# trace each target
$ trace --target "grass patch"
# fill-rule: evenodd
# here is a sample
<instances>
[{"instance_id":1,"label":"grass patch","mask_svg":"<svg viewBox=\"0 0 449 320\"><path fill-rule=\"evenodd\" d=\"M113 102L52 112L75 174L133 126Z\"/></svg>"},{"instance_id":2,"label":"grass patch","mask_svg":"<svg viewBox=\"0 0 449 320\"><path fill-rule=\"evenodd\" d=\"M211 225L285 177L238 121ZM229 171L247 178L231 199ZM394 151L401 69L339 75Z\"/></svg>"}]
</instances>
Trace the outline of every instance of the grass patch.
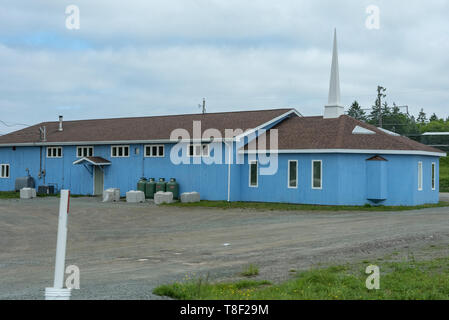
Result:
<instances>
[{"instance_id":1,"label":"grass patch","mask_svg":"<svg viewBox=\"0 0 449 320\"><path fill-rule=\"evenodd\" d=\"M12 191L1 191L0 194L0 199L20 199L20 192ZM60 196L57 194L48 194L50 195L44 194L37 194L37 197L53 197Z\"/></svg>"},{"instance_id":2,"label":"grass patch","mask_svg":"<svg viewBox=\"0 0 449 320\"><path fill-rule=\"evenodd\" d=\"M439 170L440 178L440 192L449 192L449 157L444 157L440 158L440 172Z\"/></svg>"},{"instance_id":3,"label":"grass patch","mask_svg":"<svg viewBox=\"0 0 449 320\"><path fill-rule=\"evenodd\" d=\"M251 264L245 268L241 274L243 276L248 277L257 276L259 273L259 268L256 266L252 264Z\"/></svg>"},{"instance_id":4,"label":"grass patch","mask_svg":"<svg viewBox=\"0 0 449 320\"><path fill-rule=\"evenodd\" d=\"M153 292L158 295L171 297L177 299L210 300L301 300L413 300L417 299L432 300L449 300L449 257L417 262L413 257L407 261L395 262L372 263L380 267L380 290L369 290L364 286L368 275L364 273L367 264L363 263L350 266L336 266L320 269L312 269L308 271L301 272L291 280L278 284L271 284L267 281L254 281L246 280L233 283L210 283L206 281L192 280L157 287Z\"/></svg>"},{"instance_id":5,"label":"grass patch","mask_svg":"<svg viewBox=\"0 0 449 320\"><path fill-rule=\"evenodd\" d=\"M4 191L0 192L0 199L9 199L20 198L20 194L19 192L11 191Z\"/></svg>"},{"instance_id":6,"label":"grass patch","mask_svg":"<svg viewBox=\"0 0 449 320\"><path fill-rule=\"evenodd\" d=\"M20 192L12 191L0 191L0 199L20 199ZM48 197L60 197L60 194L58 193L54 194L37 194L37 197L43 197L41 198ZM71 199L72 198L89 197L94 197L96 196L88 195L82 195L70 194Z\"/></svg>"},{"instance_id":7,"label":"grass patch","mask_svg":"<svg viewBox=\"0 0 449 320\"><path fill-rule=\"evenodd\" d=\"M170 204L162 204L167 206L190 207L223 208L221 209L252 209L272 211L403 211L439 207L445 207L449 206L449 202L440 202L437 204L430 204L415 206L372 206L368 205L362 206L333 206L311 205L296 204L276 203L245 202L210 201L201 201L196 203L184 203L178 202Z\"/></svg>"}]
</instances>

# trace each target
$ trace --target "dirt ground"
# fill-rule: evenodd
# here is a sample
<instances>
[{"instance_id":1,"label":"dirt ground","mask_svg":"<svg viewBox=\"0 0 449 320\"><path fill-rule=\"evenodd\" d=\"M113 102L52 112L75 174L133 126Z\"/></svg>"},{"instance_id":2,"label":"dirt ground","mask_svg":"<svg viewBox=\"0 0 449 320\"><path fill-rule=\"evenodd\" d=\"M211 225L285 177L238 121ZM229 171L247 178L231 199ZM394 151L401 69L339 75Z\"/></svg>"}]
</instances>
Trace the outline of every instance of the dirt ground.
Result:
<instances>
[{"instance_id":1,"label":"dirt ground","mask_svg":"<svg viewBox=\"0 0 449 320\"><path fill-rule=\"evenodd\" d=\"M413 253L416 258L449 255L449 208L435 208L416 211L392 212L286 212L192 208L158 207L150 204L102 203L96 198L72 198L70 208L66 265L74 264L80 268L81 288L73 292L72 299L161 299L152 294L152 289L158 285L184 279L186 275L192 278L208 274L211 280L234 280L248 263L256 264L260 270L258 278L278 281L289 279L289 269L299 270L319 265L337 264L365 259L375 259L396 252L406 255ZM44 287L52 287L53 279L58 213L58 198L39 198L31 200L0 200L0 299L44 299ZM448 193L441 198L449 199Z\"/></svg>"}]
</instances>

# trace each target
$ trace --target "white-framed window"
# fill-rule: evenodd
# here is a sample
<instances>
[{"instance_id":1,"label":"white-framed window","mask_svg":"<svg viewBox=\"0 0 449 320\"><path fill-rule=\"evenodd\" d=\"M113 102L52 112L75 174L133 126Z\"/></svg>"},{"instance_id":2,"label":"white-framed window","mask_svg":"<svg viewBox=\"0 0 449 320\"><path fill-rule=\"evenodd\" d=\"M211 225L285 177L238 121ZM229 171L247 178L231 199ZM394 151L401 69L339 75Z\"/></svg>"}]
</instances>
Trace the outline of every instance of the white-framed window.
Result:
<instances>
[{"instance_id":1,"label":"white-framed window","mask_svg":"<svg viewBox=\"0 0 449 320\"><path fill-rule=\"evenodd\" d=\"M92 146L78 146L77 149L77 156L78 158L87 157L92 157L94 154L94 147Z\"/></svg>"},{"instance_id":2,"label":"white-framed window","mask_svg":"<svg viewBox=\"0 0 449 320\"><path fill-rule=\"evenodd\" d=\"M47 158L62 158L63 154L62 153L62 147L47 147Z\"/></svg>"},{"instance_id":3,"label":"white-framed window","mask_svg":"<svg viewBox=\"0 0 449 320\"><path fill-rule=\"evenodd\" d=\"M164 145L146 145L145 148L145 157L164 157L165 153L165 149Z\"/></svg>"},{"instance_id":4,"label":"white-framed window","mask_svg":"<svg viewBox=\"0 0 449 320\"><path fill-rule=\"evenodd\" d=\"M249 162L249 187L256 188L258 187L258 161L254 160Z\"/></svg>"},{"instance_id":5,"label":"white-framed window","mask_svg":"<svg viewBox=\"0 0 449 320\"><path fill-rule=\"evenodd\" d=\"M288 163L288 188L293 189L297 189L298 187L298 161L296 160L289 160Z\"/></svg>"},{"instance_id":6,"label":"white-framed window","mask_svg":"<svg viewBox=\"0 0 449 320\"><path fill-rule=\"evenodd\" d=\"M312 185L312 189L322 189L322 160L312 160Z\"/></svg>"},{"instance_id":7,"label":"white-framed window","mask_svg":"<svg viewBox=\"0 0 449 320\"><path fill-rule=\"evenodd\" d=\"M431 182L432 190L436 190L436 163L434 162L432 162L431 169Z\"/></svg>"},{"instance_id":8,"label":"white-framed window","mask_svg":"<svg viewBox=\"0 0 449 320\"><path fill-rule=\"evenodd\" d=\"M5 178L3 179L10 178L10 165L8 164L1 164L0 167L1 167L0 172L0 178Z\"/></svg>"},{"instance_id":9,"label":"white-framed window","mask_svg":"<svg viewBox=\"0 0 449 320\"><path fill-rule=\"evenodd\" d=\"M420 162L418 162L418 191L422 191L423 189L423 164L420 160Z\"/></svg>"},{"instance_id":10,"label":"white-framed window","mask_svg":"<svg viewBox=\"0 0 449 320\"><path fill-rule=\"evenodd\" d=\"M111 157L129 157L129 145L122 145L120 146L111 146Z\"/></svg>"},{"instance_id":11,"label":"white-framed window","mask_svg":"<svg viewBox=\"0 0 449 320\"><path fill-rule=\"evenodd\" d=\"M190 144L188 147L188 156L191 157L209 157L209 144Z\"/></svg>"}]
</instances>

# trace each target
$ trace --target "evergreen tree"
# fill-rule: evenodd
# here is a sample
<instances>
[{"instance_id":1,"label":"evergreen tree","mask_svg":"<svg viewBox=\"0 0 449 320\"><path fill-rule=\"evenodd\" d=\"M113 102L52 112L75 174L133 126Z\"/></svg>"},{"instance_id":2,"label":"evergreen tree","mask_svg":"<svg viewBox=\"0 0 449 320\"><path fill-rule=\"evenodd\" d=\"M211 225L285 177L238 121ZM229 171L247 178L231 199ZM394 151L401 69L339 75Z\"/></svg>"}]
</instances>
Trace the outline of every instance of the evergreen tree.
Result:
<instances>
[{"instance_id":1,"label":"evergreen tree","mask_svg":"<svg viewBox=\"0 0 449 320\"><path fill-rule=\"evenodd\" d=\"M435 121L439 121L439 120L438 116L434 113L433 113L429 120L430 122Z\"/></svg>"},{"instance_id":2,"label":"evergreen tree","mask_svg":"<svg viewBox=\"0 0 449 320\"><path fill-rule=\"evenodd\" d=\"M427 118L426 114L423 109L422 107L421 109L418 116L417 121L418 123L422 125L426 123L427 122Z\"/></svg>"},{"instance_id":3,"label":"evergreen tree","mask_svg":"<svg viewBox=\"0 0 449 320\"><path fill-rule=\"evenodd\" d=\"M366 122L367 120L366 114L365 113L357 101L354 101L348 111L348 115L358 120Z\"/></svg>"},{"instance_id":4,"label":"evergreen tree","mask_svg":"<svg viewBox=\"0 0 449 320\"><path fill-rule=\"evenodd\" d=\"M381 107L379 104L378 100L376 99L375 103L372 107L372 110L368 117L368 122L373 125L378 126L379 126L379 122L380 118Z\"/></svg>"}]
</instances>

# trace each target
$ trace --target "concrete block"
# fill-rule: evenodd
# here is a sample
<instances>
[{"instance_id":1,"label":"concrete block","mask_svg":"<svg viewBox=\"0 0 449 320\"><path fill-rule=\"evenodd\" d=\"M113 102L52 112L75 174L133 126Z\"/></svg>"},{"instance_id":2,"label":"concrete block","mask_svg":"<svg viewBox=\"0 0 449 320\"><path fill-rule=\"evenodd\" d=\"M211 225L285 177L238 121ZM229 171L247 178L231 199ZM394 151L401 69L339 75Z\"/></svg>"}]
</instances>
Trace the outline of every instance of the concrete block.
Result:
<instances>
[{"instance_id":1,"label":"concrete block","mask_svg":"<svg viewBox=\"0 0 449 320\"><path fill-rule=\"evenodd\" d=\"M164 192L160 191L154 194L154 203L158 205L164 203L172 203L173 201L173 193L171 192Z\"/></svg>"},{"instance_id":2,"label":"concrete block","mask_svg":"<svg viewBox=\"0 0 449 320\"><path fill-rule=\"evenodd\" d=\"M120 200L120 189L116 188L110 188L103 191L103 202L119 202Z\"/></svg>"},{"instance_id":3,"label":"concrete block","mask_svg":"<svg viewBox=\"0 0 449 320\"><path fill-rule=\"evenodd\" d=\"M103 198L102 202L113 202L114 200L114 190L112 189L107 189L103 191Z\"/></svg>"},{"instance_id":4,"label":"concrete block","mask_svg":"<svg viewBox=\"0 0 449 320\"><path fill-rule=\"evenodd\" d=\"M180 198L181 202L185 203L194 202L199 202L200 200L200 194L197 192L185 192L187 193L182 193Z\"/></svg>"},{"instance_id":5,"label":"concrete block","mask_svg":"<svg viewBox=\"0 0 449 320\"><path fill-rule=\"evenodd\" d=\"M132 203L145 202L145 197L144 192L131 190L132 191L127 192L126 195L126 201Z\"/></svg>"},{"instance_id":6,"label":"concrete block","mask_svg":"<svg viewBox=\"0 0 449 320\"><path fill-rule=\"evenodd\" d=\"M113 197L113 201L118 202L120 201L120 189L118 188L112 188L112 189L114 192Z\"/></svg>"},{"instance_id":7,"label":"concrete block","mask_svg":"<svg viewBox=\"0 0 449 320\"><path fill-rule=\"evenodd\" d=\"M36 197L36 190L33 188L23 188L21 189L20 190L20 198L23 199L33 199L31 198Z\"/></svg>"}]
</instances>

